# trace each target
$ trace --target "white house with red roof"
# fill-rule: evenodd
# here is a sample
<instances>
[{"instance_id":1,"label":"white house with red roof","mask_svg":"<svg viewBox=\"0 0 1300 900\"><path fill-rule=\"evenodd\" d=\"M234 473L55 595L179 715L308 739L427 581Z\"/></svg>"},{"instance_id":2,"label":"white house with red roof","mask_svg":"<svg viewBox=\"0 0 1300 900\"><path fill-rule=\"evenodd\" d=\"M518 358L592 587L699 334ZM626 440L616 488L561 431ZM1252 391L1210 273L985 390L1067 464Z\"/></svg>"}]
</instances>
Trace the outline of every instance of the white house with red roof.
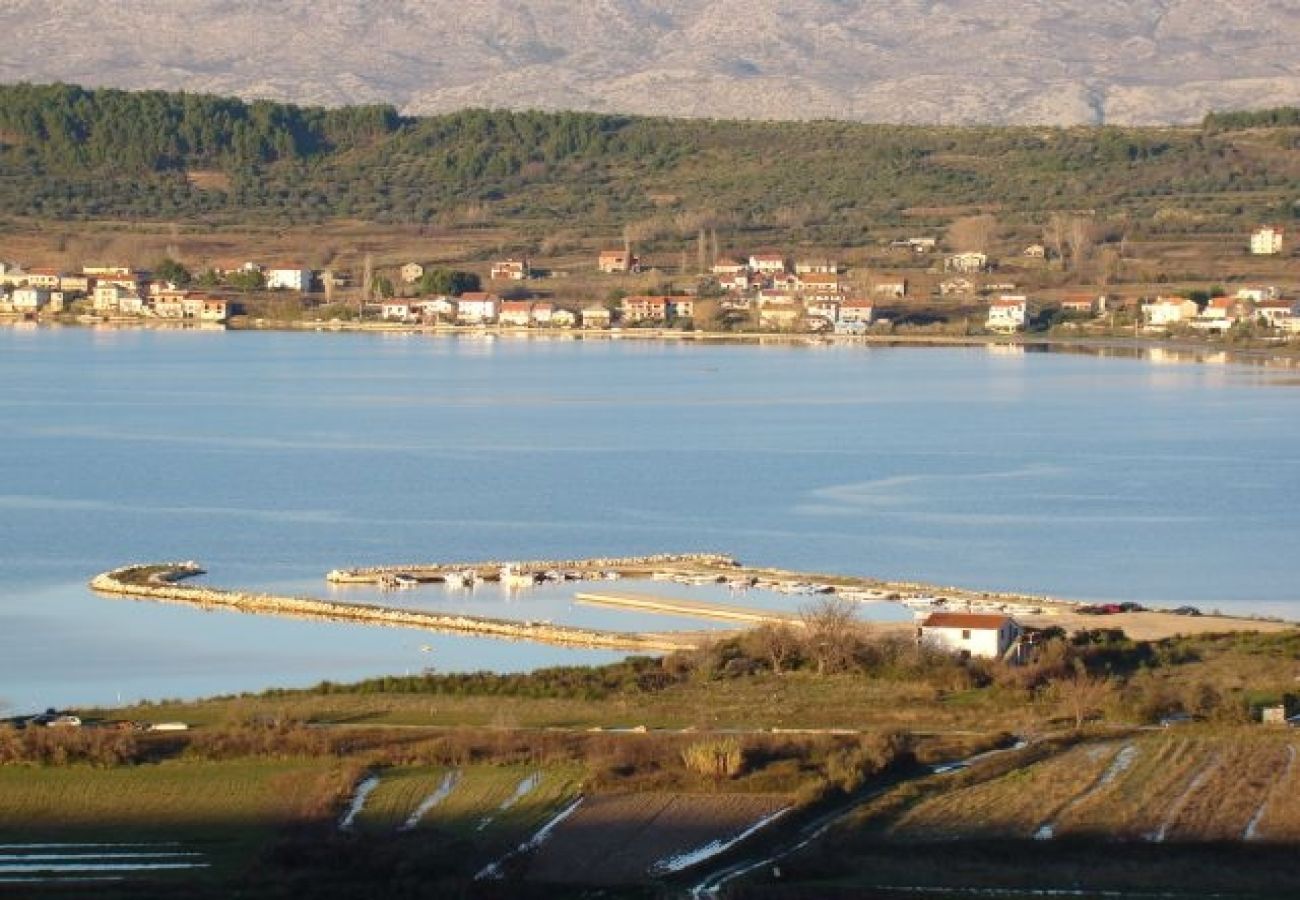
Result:
<instances>
[{"instance_id":1,"label":"white house with red roof","mask_svg":"<svg viewBox=\"0 0 1300 900\"><path fill-rule=\"evenodd\" d=\"M1010 333L1020 330L1025 326L1027 319L1027 298L1019 295L1004 295L990 304L986 320L986 327L991 331Z\"/></svg>"},{"instance_id":2,"label":"white house with red roof","mask_svg":"<svg viewBox=\"0 0 1300 900\"><path fill-rule=\"evenodd\" d=\"M756 272L767 275L783 274L786 270L786 260L782 253L769 253L752 254L749 259L749 268Z\"/></svg>"},{"instance_id":3,"label":"white house with red roof","mask_svg":"<svg viewBox=\"0 0 1300 900\"><path fill-rule=\"evenodd\" d=\"M1001 658L1013 647L1020 633L1020 628L1013 618L1007 615L995 614L948 612L933 612L920 624L918 637L921 643L966 657Z\"/></svg>"}]
</instances>

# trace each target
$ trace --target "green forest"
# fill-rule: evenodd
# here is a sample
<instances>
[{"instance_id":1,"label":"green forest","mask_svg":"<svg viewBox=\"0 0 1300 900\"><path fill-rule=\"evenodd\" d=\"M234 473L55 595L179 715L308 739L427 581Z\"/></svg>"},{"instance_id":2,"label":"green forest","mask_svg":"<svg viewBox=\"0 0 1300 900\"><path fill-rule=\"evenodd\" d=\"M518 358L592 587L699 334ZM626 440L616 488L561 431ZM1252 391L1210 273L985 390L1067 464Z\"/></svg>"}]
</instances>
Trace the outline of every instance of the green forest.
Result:
<instances>
[{"instance_id":1,"label":"green forest","mask_svg":"<svg viewBox=\"0 0 1300 900\"><path fill-rule=\"evenodd\" d=\"M920 127L833 122L765 122L651 118L597 114L471 110L429 117L406 117L390 106L323 108L191 94L90 89L67 85L0 84L0 203L10 216L57 220L119 219L196 221L212 226L244 221L296 226L346 218L383 223L496 224L534 230L559 222L581 231L605 231L664 212L743 228L762 225L829 242L859 240L864 231L958 208L984 207L1031 219L1056 209L1153 219L1171 205L1188 212L1177 227L1217 231L1249 221L1290 219L1300 214L1300 110L1290 109L1210 115L1199 128Z\"/></svg>"}]
</instances>

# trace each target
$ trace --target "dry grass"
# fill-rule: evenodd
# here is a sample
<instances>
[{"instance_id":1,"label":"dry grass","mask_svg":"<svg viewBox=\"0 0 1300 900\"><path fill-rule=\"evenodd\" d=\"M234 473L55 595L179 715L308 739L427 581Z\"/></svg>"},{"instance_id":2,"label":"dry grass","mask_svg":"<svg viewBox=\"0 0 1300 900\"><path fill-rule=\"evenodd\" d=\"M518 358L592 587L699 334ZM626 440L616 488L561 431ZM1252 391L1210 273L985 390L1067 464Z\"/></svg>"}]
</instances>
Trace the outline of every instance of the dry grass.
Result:
<instances>
[{"instance_id":1,"label":"dry grass","mask_svg":"<svg viewBox=\"0 0 1300 900\"><path fill-rule=\"evenodd\" d=\"M357 819L358 827L364 831L391 832L402 826L425 798L437 791L444 779L452 770L440 767L414 766L397 766L381 771L379 784L367 799L365 806Z\"/></svg>"},{"instance_id":2,"label":"dry grass","mask_svg":"<svg viewBox=\"0 0 1300 900\"><path fill-rule=\"evenodd\" d=\"M920 802L904 813L889 830L895 837L910 839L1007 838L1027 838L1098 781L1120 748L1120 743L1080 745L1062 754L969 787L942 793Z\"/></svg>"},{"instance_id":3,"label":"dry grass","mask_svg":"<svg viewBox=\"0 0 1300 900\"><path fill-rule=\"evenodd\" d=\"M1294 843L1300 841L1300 746L1289 742L1284 749L1286 759L1278 773L1278 777L1267 799L1267 806L1258 823L1258 836L1260 840Z\"/></svg>"}]
</instances>

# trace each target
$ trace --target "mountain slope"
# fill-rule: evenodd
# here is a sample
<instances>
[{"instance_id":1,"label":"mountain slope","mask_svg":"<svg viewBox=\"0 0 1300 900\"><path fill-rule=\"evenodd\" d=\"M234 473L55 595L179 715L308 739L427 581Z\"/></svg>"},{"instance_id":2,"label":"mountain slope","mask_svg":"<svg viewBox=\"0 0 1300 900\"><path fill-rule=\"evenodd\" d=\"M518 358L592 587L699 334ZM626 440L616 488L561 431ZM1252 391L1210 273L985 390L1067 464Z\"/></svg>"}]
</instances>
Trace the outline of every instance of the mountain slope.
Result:
<instances>
[{"instance_id":1,"label":"mountain slope","mask_svg":"<svg viewBox=\"0 0 1300 900\"><path fill-rule=\"evenodd\" d=\"M1166 123L1196 120L1207 110L1300 103L1300 4L1285 0L895 0L601 0L581 4L550 0L281 0L266 4L248 0L9 0L0 9L0 27L8 38L0 70L2 80L67 81L90 85L191 90L323 104L390 102L407 112L429 113L472 105L738 118L825 118L934 123Z\"/></svg>"}]
</instances>

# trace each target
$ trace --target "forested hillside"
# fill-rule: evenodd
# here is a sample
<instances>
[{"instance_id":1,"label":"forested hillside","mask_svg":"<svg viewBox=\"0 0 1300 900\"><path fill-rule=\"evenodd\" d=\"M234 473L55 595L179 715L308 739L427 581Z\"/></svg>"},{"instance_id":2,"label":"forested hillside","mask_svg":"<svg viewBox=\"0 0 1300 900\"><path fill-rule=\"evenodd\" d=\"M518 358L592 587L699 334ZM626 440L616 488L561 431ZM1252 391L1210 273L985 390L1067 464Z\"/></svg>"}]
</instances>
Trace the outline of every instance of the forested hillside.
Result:
<instances>
[{"instance_id":1,"label":"forested hillside","mask_svg":"<svg viewBox=\"0 0 1300 900\"><path fill-rule=\"evenodd\" d=\"M542 227L548 223L606 232L654 215L779 227L827 241L860 239L863 231L956 207L982 206L1025 217L1060 208L1157 219L1162 215L1179 228L1213 230L1250 221L1293 217L1300 173L1300 129L1294 109L1211 117L1202 128L951 128L867 125L841 122L771 123L646 118L593 114L471 110L433 117L406 118L387 105L329 109L176 93L130 92L19 84L0 87L0 204L12 215L48 218L196 219L215 225L241 220L289 225L347 217L372 221Z\"/></svg>"}]
</instances>

